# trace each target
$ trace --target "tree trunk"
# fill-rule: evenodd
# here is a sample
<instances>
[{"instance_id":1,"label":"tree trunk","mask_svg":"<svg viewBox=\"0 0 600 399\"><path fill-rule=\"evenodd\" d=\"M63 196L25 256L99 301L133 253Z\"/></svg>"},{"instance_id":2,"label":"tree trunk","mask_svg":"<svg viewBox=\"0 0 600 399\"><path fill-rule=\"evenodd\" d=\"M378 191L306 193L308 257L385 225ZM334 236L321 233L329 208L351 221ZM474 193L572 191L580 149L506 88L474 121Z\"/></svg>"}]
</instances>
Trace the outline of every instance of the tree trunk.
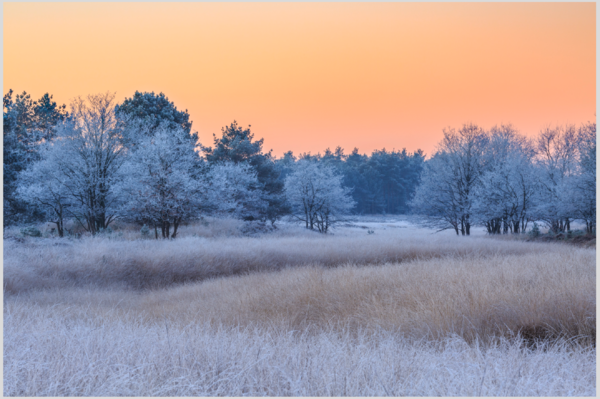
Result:
<instances>
[{"instance_id":1,"label":"tree trunk","mask_svg":"<svg viewBox=\"0 0 600 399\"><path fill-rule=\"evenodd\" d=\"M64 233L63 222L60 218L58 221L54 222L56 224L59 237L64 237Z\"/></svg>"},{"instance_id":2,"label":"tree trunk","mask_svg":"<svg viewBox=\"0 0 600 399\"><path fill-rule=\"evenodd\" d=\"M588 221L590 222L586 222L586 232L589 234L593 234L593 232L595 225L594 221Z\"/></svg>"},{"instance_id":3,"label":"tree trunk","mask_svg":"<svg viewBox=\"0 0 600 399\"><path fill-rule=\"evenodd\" d=\"M309 212L305 204L304 206L305 218L306 227L308 230L309 226Z\"/></svg>"},{"instance_id":4,"label":"tree trunk","mask_svg":"<svg viewBox=\"0 0 600 399\"><path fill-rule=\"evenodd\" d=\"M178 221L174 221L173 226L173 232L171 238L176 238L177 232L178 227L179 223Z\"/></svg>"},{"instance_id":5,"label":"tree trunk","mask_svg":"<svg viewBox=\"0 0 600 399\"><path fill-rule=\"evenodd\" d=\"M97 233L95 220L94 216L90 215L88 219L88 229L92 235L95 235Z\"/></svg>"},{"instance_id":6,"label":"tree trunk","mask_svg":"<svg viewBox=\"0 0 600 399\"><path fill-rule=\"evenodd\" d=\"M520 224L518 220L517 221L513 221L513 233L518 235L519 231Z\"/></svg>"}]
</instances>

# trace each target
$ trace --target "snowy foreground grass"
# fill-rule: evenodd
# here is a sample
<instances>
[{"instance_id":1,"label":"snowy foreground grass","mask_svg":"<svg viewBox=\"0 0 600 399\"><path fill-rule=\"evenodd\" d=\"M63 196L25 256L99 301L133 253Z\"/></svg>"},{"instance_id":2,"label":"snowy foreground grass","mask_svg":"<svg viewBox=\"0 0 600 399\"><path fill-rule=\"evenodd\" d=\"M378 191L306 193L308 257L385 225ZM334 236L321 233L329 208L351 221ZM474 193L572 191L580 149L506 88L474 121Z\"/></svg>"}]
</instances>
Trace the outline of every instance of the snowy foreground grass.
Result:
<instances>
[{"instance_id":1,"label":"snowy foreground grass","mask_svg":"<svg viewBox=\"0 0 600 399\"><path fill-rule=\"evenodd\" d=\"M469 345L459 338L430 341L411 342L386 331L370 334L350 333L338 330L314 333L261 331L247 330L229 327L217 328L199 324L176 326L168 322L149 324L135 317L79 314L65 308L22 308L11 305L5 315L4 395L25 396L245 396L273 395L278 396L363 396L367 395L452 396L490 395L509 396L576 396L595 395L595 350L588 348L574 348L561 344L535 349L528 349L506 341L486 346Z\"/></svg>"},{"instance_id":2,"label":"snowy foreground grass","mask_svg":"<svg viewBox=\"0 0 600 399\"><path fill-rule=\"evenodd\" d=\"M88 239L77 240L27 239L23 242L4 240L4 394L8 396L158 396L221 395L331 396L399 395L594 396L596 376L595 327L595 249L563 245L456 236L381 224L371 224L377 233L369 235L359 228L338 229L335 236L324 237L290 229L256 238L226 237L205 238L185 237L173 241Z\"/></svg>"}]
</instances>

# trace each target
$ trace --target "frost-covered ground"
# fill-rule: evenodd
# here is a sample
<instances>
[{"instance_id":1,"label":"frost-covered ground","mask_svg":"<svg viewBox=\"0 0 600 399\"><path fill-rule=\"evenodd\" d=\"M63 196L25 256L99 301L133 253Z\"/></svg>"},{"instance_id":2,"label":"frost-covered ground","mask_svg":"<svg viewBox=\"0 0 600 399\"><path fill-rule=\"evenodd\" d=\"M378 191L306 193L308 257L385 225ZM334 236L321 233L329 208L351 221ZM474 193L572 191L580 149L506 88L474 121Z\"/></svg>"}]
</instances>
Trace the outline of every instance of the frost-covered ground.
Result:
<instances>
[{"instance_id":1,"label":"frost-covered ground","mask_svg":"<svg viewBox=\"0 0 600 399\"><path fill-rule=\"evenodd\" d=\"M284 222L276 232L250 237L241 236L239 222L214 220L181 228L181 237L172 241L141 240L137 228L122 226L109 236L79 239L29 238L4 240L4 394L10 396L116 396L259 395L359 396L372 395L595 396L595 250L553 243L535 243L486 237L479 228L471 237L457 237L452 230L439 233L416 227L410 217L369 217L351 219L326 237Z\"/></svg>"},{"instance_id":2,"label":"frost-covered ground","mask_svg":"<svg viewBox=\"0 0 600 399\"><path fill-rule=\"evenodd\" d=\"M322 331L314 334L298 332L265 332L227 327L218 328L193 323L182 327L165 321L147 325L136 317L110 314L97 315L74 312L63 307L45 308L28 308L26 318L23 310L11 306L5 314L4 394L8 396L262 396L535 396L595 396L595 350L558 345L549 348L529 349L507 342L485 347L467 344L460 338L449 338L439 342L412 342L385 331L369 335Z\"/></svg>"}]
</instances>

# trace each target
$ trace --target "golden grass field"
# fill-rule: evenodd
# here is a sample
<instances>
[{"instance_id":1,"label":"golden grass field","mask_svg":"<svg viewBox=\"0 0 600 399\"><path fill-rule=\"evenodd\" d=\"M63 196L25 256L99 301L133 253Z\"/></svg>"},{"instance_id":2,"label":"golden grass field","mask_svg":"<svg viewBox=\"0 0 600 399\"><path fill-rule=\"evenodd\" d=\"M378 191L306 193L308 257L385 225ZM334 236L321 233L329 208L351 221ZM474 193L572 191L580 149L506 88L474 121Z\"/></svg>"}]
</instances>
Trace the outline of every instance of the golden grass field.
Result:
<instances>
[{"instance_id":1,"label":"golden grass field","mask_svg":"<svg viewBox=\"0 0 600 399\"><path fill-rule=\"evenodd\" d=\"M364 219L337 229L327 237L284 224L275 232L253 237L240 237L235 222L214 220L182 229L182 237L171 241L142 240L133 228L111 236L78 239L30 238L4 240L4 395L9 396L122 396L187 396L191 395L262 396L363 396L367 395L452 396L595 396L596 250L557 243L533 243L508 237L494 238L477 233L470 237L457 237L451 232L433 233L402 220ZM364 226L376 232L368 235Z\"/></svg>"}]
</instances>

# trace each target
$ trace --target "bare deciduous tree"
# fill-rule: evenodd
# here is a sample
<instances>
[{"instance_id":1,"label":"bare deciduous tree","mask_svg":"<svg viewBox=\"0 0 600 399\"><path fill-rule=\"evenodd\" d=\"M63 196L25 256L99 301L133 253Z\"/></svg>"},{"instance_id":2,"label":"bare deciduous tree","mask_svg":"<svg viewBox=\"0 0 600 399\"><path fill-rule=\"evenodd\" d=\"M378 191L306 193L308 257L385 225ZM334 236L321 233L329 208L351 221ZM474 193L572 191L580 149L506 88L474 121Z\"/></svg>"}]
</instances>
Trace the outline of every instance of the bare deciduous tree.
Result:
<instances>
[{"instance_id":1,"label":"bare deciduous tree","mask_svg":"<svg viewBox=\"0 0 600 399\"><path fill-rule=\"evenodd\" d=\"M563 205L563 199L567 193L568 181L576 172L577 156L577 133L574 125L552 127L548 127L542 130L537 138L537 156L536 160L541 188L538 192L536 215L537 219L542 220L555 232L561 232L570 230L570 223L573 217Z\"/></svg>"},{"instance_id":2,"label":"bare deciduous tree","mask_svg":"<svg viewBox=\"0 0 600 399\"><path fill-rule=\"evenodd\" d=\"M334 168L306 160L300 160L294 166L293 172L286 178L285 189L288 200L292 207L292 213L295 218L305 223L306 229L316 229L322 233L326 233L330 227L339 221L341 217L350 213L354 203L350 196L350 191L342 186L342 177L335 173Z\"/></svg>"},{"instance_id":3,"label":"bare deciduous tree","mask_svg":"<svg viewBox=\"0 0 600 399\"><path fill-rule=\"evenodd\" d=\"M118 172L125 158L125 149L122 144L122 135L114 114L114 94L107 93L87 96L87 101L77 97L71 104L71 117L62 123L57 130L56 136L51 145L47 146L40 164L35 168L40 175L36 184L29 186L29 195L38 192L36 202L44 201L46 207L58 207L61 215L58 224L62 225L63 213L66 208L59 204L66 204L63 199L68 198L68 213L88 231L94 234L107 227L116 217L116 204L117 196L113 189L118 177ZM41 187L51 190L54 194L40 192ZM48 181L41 181L46 173L49 177ZM34 179L29 175L29 183L34 183Z\"/></svg>"},{"instance_id":4,"label":"bare deciduous tree","mask_svg":"<svg viewBox=\"0 0 600 399\"><path fill-rule=\"evenodd\" d=\"M534 200L535 193L539 188L536 172L532 162L535 152L532 143L525 137L521 135L510 125L493 126L490 132L489 141L485 153L486 160L483 173L480 178L480 182L475 189L474 213L478 219L478 223L485 226L489 234L496 234L512 232L517 233L525 231L533 209L535 205Z\"/></svg>"},{"instance_id":5,"label":"bare deciduous tree","mask_svg":"<svg viewBox=\"0 0 600 399\"><path fill-rule=\"evenodd\" d=\"M465 124L460 130L444 129L444 137L431 161L431 165L425 168L422 178L422 183L417 189L413 200L414 210L428 216L433 223L442 229L454 228L457 234L470 235L471 226L474 222L472 211L473 202L475 198L474 191L484 170L485 162L485 151L488 141L488 136L483 129L473 124Z\"/></svg>"},{"instance_id":6,"label":"bare deciduous tree","mask_svg":"<svg viewBox=\"0 0 600 399\"><path fill-rule=\"evenodd\" d=\"M561 214L570 216L575 219L583 221L586 226L586 231L589 235L595 232L596 220L596 124L589 122L580 127L577 132L576 139L576 153L575 173L565 179L559 191L559 199L561 206Z\"/></svg>"}]
</instances>

